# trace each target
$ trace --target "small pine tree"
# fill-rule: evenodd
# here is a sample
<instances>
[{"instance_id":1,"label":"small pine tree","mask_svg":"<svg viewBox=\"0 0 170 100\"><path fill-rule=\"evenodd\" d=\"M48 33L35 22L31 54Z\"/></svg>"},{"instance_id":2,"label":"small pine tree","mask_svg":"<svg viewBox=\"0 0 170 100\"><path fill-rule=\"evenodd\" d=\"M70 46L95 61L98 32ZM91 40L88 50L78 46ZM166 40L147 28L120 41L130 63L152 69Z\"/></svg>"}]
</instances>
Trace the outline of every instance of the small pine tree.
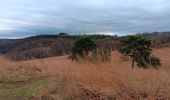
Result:
<instances>
[{"instance_id":1,"label":"small pine tree","mask_svg":"<svg viewBox=\"0 0 170 100\"><path fill-rule=\"evenodd\" d=\"M104 48L98 48L95 42L96 41L94 41L87 37L85 37L78 39L75 43L71 54L70 57L73 61L74 60L78 61L78 59L79 57L84 59L89 60L93 62L99 61L102 62L106 62L110 61L111 51L110 49Z\"/></svg>"},{"instance_id":2,"label":"small pine tree","mask_svg":"<svg viewBox=\"0 0 170 100\"><path fill-rule=\"evenodd\" d=\"M151 52L152 50L151 45L151 41L146 39L146 38L139 36L128 36L126 37L121 41L122 45L122 47L120 51L120 54L121 52L124 56L128 56L131 57L132 61L132 68L133 68L136 61L137 66L141 68L148 68L148 65L151 65L155 67L156 68L161 65L160 60L160 59L154 56L151 56Z\"/></svg>"},{"instance_id":3,"label":"small pine tree","mask_svg":"<svg viewBox=\"0 0 170 100\"><path fill-rule=\"evenodd\" d=\"M97 46L95 42L96 41L94 41L87 37L83 37L79 39L75 42L72 52L72 53L70 57L73 59L71 60L78 60L78 56L84 59L85 59L85 57L89 56L89 53L95 50L96 50Z\"/></svg>"}]
</instances>

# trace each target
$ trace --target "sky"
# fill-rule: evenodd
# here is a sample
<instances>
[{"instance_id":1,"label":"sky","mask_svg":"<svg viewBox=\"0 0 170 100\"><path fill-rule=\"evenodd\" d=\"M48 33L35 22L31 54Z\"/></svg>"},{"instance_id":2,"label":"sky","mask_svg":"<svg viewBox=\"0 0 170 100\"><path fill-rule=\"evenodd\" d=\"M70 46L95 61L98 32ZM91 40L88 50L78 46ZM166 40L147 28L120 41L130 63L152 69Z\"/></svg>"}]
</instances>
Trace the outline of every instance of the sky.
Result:
<instances>
[{"instance_id":1,"label":"sky","mask_svg":"<svg viewBox=\"0 0 170 100\"><path fill-rule=\"evenodd\" d=\"M34 35L47 34L56 34L62 32L66 32L70 34L106 34L115 35L113 34L122 35L147 32L164 31L170 31L170 0L0 0L0 38L18 38L30 36Z\"/></svg>"}]
</instances>

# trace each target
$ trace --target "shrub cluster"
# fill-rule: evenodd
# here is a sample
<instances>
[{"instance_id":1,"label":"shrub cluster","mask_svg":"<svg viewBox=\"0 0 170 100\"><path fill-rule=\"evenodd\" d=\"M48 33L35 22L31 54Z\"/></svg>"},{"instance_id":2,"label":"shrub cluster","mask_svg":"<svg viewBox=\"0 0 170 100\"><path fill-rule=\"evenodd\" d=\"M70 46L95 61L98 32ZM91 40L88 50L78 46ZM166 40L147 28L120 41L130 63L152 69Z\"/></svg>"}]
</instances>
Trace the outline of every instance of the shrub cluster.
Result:
<instances>
[{"instance_id":1,"label":"shrub cluster","mask_svg":"<svg viewBox=\"0 0 170 100\"><path fill-rule=\"evenodd\" d=\"M79 39L78 39L75 43L73 47L73 49L71 53L70 57L72 60L76 60L77 61L81 59L92 61L94 62L98 61L107 62L105 61L110 61L110 57L111 53L110 55L111 50L106 48L99 48L96 44L96 42L87 37L83 37Z\"/></svg>"}]
</instances>

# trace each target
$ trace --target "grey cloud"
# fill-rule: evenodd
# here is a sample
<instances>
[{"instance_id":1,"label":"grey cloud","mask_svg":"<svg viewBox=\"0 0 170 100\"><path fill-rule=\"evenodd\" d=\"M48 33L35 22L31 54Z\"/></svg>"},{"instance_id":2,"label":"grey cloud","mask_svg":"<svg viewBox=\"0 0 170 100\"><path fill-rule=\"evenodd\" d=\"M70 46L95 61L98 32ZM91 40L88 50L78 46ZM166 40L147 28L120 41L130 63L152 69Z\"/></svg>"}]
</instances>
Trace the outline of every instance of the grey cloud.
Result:
<instances>
[{"instance_id":1,"label":"grey cloud","mask_svg":"<svg viewBox=\"0 0 170 100\"><path fill-rule=\"evenodd\" d=\"M170 1L168 0L109 0L2 0L0 3L0 37L20 37L33 35L40 34L54 34L60 32L67 32L71 34L102 33L106 33L119 34L117 35L136 33L141 32L164 31L169 31L170 25L169 17L170 13L169 11L170 9L169 4L170 6Z\"/></svg>"}]
</instances>

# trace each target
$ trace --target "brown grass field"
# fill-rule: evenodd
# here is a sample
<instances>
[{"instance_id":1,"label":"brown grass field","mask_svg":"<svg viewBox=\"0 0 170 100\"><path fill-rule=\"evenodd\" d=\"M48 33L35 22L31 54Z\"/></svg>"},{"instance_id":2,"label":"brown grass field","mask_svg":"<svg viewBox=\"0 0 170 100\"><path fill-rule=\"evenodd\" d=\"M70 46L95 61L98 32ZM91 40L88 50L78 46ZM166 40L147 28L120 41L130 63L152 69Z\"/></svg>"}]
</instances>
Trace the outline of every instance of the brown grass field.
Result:
<instances>
[{"instance_id":1,"label":"brown grass field","mask_svg":"<svg viewBox=\"0 0 170 100\"><path fill-rule=\"evenodd\" d=\"M1 55L0 60L0 96L1 100L144 100L169 100L170 98L170 53L170 48L163 48L161 49L155 49L153 53L161 59L162 65L158 70L152 68L148 69L142 69L136 68L132 70L130 61L122 61L120 58L120 54L116 51L112 52L111 62L107 63L93 63L82 61L78 63L72 61L68 59L68 56L55 57L42 59L38 59L27 61L23 61L17 62L11 61Z\"/></svg>"}]
</instances>

